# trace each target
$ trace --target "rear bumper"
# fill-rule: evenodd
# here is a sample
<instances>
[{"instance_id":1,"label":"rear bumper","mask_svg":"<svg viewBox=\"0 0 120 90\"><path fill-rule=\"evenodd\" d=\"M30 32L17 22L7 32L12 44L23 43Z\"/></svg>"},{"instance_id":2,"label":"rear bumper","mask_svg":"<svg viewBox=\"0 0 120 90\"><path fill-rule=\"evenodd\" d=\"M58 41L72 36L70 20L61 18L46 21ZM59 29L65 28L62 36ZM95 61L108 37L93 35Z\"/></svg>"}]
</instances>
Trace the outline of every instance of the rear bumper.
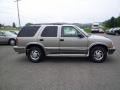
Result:
<instances>
[{"instance_id":1,"label":"rear bumper","mask_svg":"<svg viewBox=\"0 0 120 90\"><path fill-rule=\"evenodd\" d=\"M114 53L116 49L114 48L109 48L108 50L108 54L113 54Z\"/></svg>"},{"instance_id":2,"label":"rear bumper","mask_svg":"<svg viewBox=\"0 0 120 90\"><path fill-rule=\"evenodd\" d=\"M15 47L13 47L15 51L16 52L20 54L21 53L25 53L26 51L24 47L13 46Z\"/></svg>"}]
</instances>

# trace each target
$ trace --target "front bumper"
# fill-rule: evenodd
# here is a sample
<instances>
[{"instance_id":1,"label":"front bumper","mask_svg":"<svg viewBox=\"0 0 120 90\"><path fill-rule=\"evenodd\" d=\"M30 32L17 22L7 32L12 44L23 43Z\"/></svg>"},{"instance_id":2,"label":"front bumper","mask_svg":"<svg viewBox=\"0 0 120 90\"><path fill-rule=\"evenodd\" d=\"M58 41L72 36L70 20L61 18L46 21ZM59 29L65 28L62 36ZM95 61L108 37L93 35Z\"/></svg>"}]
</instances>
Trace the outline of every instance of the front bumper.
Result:
<instances>
[{"instance_id":1,"label":"front bumper","mask_svg":"<svg viewBox=\"0 0 120 90\"><path fill-rule=\"evenodd\" d=\"M13 46L15 47L13 47L15 51L16 52L20 54L21 53L25 53L26 52L24 47Z\"/></svg>"},{"instance_id":2,"label":"front bumper","mask_svg":"<svg viewBox=\"0 0 120 90\"><path fill-rule=\"evenodd\" d=\"M108 50L108 54L113 54L114 53L116 49L114 48L109 48Z\"/></svg>"}]
</instances>

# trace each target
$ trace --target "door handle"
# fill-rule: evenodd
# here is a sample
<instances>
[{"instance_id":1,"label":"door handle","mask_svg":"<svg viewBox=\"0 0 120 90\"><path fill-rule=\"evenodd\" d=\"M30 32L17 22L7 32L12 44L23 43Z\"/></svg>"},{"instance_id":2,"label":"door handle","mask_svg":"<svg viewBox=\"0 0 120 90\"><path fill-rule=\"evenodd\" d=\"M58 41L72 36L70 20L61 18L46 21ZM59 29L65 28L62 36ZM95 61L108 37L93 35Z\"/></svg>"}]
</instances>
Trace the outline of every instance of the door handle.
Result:
<instances>
[{"instance_id":1,"label":"door handle","mask_svg":"<svg viewBox=\"0 0 120 90\"><path fill-rule=\"evenodd\" d=\"M45 41L42 39L40 39L40 41Z\"/></svg>"},{"instance_id":2,"label":"door handle","mask_svg":"<svg viewBox=\"0 0 120 90\"><path fill-rule=\"evenodd\" d=\"M64 39L60 39L60 41L64 41Z\"/></svg>"}]
</instances>

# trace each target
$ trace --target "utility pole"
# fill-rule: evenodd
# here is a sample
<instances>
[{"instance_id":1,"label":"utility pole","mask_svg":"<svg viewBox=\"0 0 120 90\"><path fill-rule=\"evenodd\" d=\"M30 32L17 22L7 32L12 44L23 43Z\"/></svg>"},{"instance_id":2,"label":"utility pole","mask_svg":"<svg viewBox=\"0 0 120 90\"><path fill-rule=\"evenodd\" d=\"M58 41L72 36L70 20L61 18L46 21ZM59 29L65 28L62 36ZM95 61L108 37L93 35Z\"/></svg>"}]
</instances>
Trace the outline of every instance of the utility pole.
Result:
<instances>
[{"instance_id":1,"label":"utility pole","mask_svg":"<svg viewBox=\"0 0 120 90\"><path fill-rule=\"evenodd\" d=\"M17 9L18 15L19 27L21 28L20 16L19 11L19 3L18 2L22 0L17 0L14 2L17 2Z\"/></svg>"}]
</instances>

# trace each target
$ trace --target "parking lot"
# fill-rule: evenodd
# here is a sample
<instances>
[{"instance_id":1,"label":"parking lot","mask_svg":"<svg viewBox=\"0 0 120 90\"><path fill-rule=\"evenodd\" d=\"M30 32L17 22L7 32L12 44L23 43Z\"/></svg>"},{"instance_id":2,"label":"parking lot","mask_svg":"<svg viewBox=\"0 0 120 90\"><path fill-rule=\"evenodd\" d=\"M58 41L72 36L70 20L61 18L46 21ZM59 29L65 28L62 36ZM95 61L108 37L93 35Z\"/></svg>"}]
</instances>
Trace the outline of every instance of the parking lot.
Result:
<instances>
[{"instance_id":1,"label":"parking lot","mask_svg":"<svg viewBox=\"0 0 120 90\"><path fill-rule=\"evenodd\" d=\"M88 60L88 58L72 57L47 57L43 62L39 63L32 63L28 61L26 56L24 55L26 54L16 54L12 47L13 46L4 45L0 45L0 90L120 90L120 36L108 35L104 34L100 34L113 40L116 50L114 54L113 55L109 55L107 59L104 63L93 63Z\"/></svg>"}]
</instances>

